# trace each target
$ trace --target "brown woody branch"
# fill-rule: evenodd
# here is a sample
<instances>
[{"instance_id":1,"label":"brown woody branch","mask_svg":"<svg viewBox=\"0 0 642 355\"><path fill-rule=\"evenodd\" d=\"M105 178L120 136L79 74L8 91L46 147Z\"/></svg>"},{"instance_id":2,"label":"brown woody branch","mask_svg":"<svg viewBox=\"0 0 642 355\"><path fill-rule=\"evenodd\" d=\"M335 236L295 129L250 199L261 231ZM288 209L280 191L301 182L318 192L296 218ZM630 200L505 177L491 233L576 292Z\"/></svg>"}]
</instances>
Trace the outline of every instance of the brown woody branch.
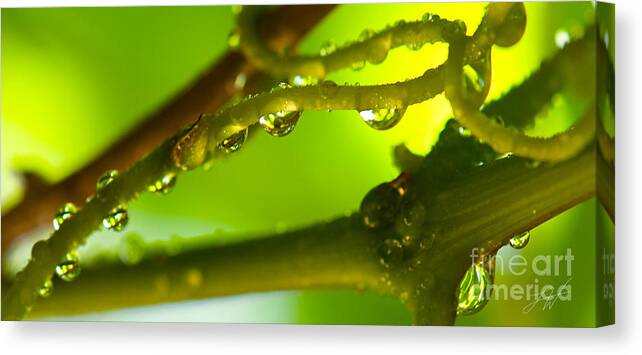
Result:
<instances>
[{"instance_id":1,"label":"brown woody branch","mask_svg":"<svg viewBox=\"0 0 642 355\"><path fill-rule=\"evenodd\" d=\"M88 196L94 193L97 178L108 169L125 169L159 145L168 137L187 124L194 121L201 113L216 111L238 92L234 84L237 75L241 72L245 73L250 83L259 81L260 73L239 52L230 52L213 64L185 90L180 93L165 105L146 119L129 133L124 136L86 166L59 182L45 186L29 183L38 179L27 179L26 193L21 203L2 216L2 250L6 251L13 241L36 228L48 225L56 210L63 204L69 201L80 204ZM267 43L277 49L290 47L297 43L308 31L333 9L334 5L298 5L279 7L269 14L270 26L264 26L262 31Z\"/></svg>"}]
</instances>

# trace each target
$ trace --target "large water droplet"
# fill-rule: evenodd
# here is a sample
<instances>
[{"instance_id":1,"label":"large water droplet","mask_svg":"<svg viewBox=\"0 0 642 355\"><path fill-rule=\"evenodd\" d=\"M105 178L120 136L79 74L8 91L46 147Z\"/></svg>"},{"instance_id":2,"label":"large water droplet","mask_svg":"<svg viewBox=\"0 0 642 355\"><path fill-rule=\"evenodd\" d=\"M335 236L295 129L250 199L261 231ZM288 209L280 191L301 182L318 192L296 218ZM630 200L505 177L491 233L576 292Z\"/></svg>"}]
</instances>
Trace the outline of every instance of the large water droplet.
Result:
<instances>
[{"instance_id":1,"label":"large water droplet","mask_svg":"<svg viewBox=\"0 0 642 355\"><path fill-rule=\"evenodd\" d=\"M526 24L526 11L523 3L515 3L505 18L503 23L495 29L495 44L503 47L512 46L520 40L525 30Z\"/></svg>"},{"instance_id":2,"label":"large water droplet","mask_svg":"<svg viewBox=\"0 0 642 355\"><path fill-rule=\"evenodd\" d=\"M377 229L391 225L400 208L402 197L400 190L389 183L383 183L370 190L363 199L360 208L360 212L364 225L371 229Z\"/></svg>"},{"instance_id":3,"label":"large water droplet","mask_svg":"<svg viewBox=\"0 0 642 355\"><path fill-rule=\"evenodd\" d=\"M516 249L521 249L527 246L529 242L530 238L530 234L529 230L519 234L512 237L509 241L509 242L511 246L512 247Z\"/></svg>"},{"instance_id":4,"label":"large water droplet","mask_svg":"<svg viewBox=\"0 0 642 355\"><path fill-rule=\"evenodd\" d=\"M46 298L50 296L53 290L53 283L50 277L44 283L37 291L38 296L43 297L41 298Z\"/></svg>"},{"instance_id":5,"label":"large water droplet","mask_svg":"<svg viewBox=\"0 0 642 355\"><path fill-rule=\"evenodd\" d=\"M335 52L337 48L336 44L334 41L330 40L330 41L325 42L322 46L320 50L320 56L327 56Z\"/></svg>"},{"instance_id":6,"label":"large water droplet","mask_svg":"<svg viewBox=\"0 0 642 355\"><path fill-rule=\"evenodd\" d=\"M361 111L359 113L362 118L369 126L378 130L385 130L393 127L400 121L403 116L405 112L405 108L382 108L380 109L373 109Z\"/></svg>"},{"instance_id":7,"label":"large water droplet","mask_svg":"<svg viewBox=\"0 0 642 355\"><path fill-rule=\"evenodd\" d=\"M105 189L119 174L118 170L109 170L104 173L97 181L96 192L99 193Z\"/></svg>"},{"instance_id":8,"label":"large water droplet","mask_svg":"<svg viewBox=\"0 0 642 355\"><path fill-rule=\"evenodd\" d=\"M242 146L246 139L248 134L248 129L246 128L237 132L225 139L218 145L220 149L223 149L226 153L230 153L238 151Z\"/></svg>"},{"instance_id":9,"label":"large water droplet","mask_svg":"<svg viewBox=\"0 0 642 355\"><path fill-rule=\"evenodd\" d=\"M168 173L158 180L153 184L148 186L148 191L161 194L166 194L170 192L174 186L176 182L176 173Z\"/></svg>"},{"instance_id":10,"label":"large water droplet","mask_svg":"<svg viewBox=\"0 0 642 355\"><path fill-rule=\"evenodd\" d=\"M53 221L53 225L55 230L59 230L59 229L64 222L74 216L77 212L76 206L72 203L68 202L63 205L58 211L54 217Z\"/></svg>"},{"instance_id":11,"label":"large water droplet","mask_svg":"<svg viewBox=\"0 0 642 355\"><path fill-rule=\"evenodd\" d=\"M127 209L122 205L112 209L106 217L102 221L103 226L109 230L118 231L122 231L126 226L129 220L128 215Z\"/></svg>"},{"instance_id":12,"label":"large water droplet","mask_svg":"<svg viewBox=\"0 0 642 355\"><path fill-rule=\"evenodd\" d=\"M187 129L174 145L171 152L171 158L176 166L183 171L193 169L201 165L206 159L208 154L209 132L209 123L201 116L192 126Z\"/></svg>"},{"instance_id":13,"label":"large water droplet","mask_svg":"<svg viewBox=\"0 0 642 355\"><path fill-rule=\"evenodd\" d=\"M270 113L259 118L259 122L266 132L271 135L277 137L282 137L292 132L300 117L301 112L297 111L290 112L280 111L275 113Z\"/></svg>"},{"instance_id":14,"label":"large water droplet","mask_svg":"<svg viewBox=\"0 0 642 355\"><path fill-rule=\"evenodd\" d=\"M466 273L460 283L458 291L458 298L457 315L467 315L475 313L482 309L488 301L487 289L491 284L491 280L482 260L473 264Z\"/></svg>"},{"instance_id":15,"label":"large water droplet","mask_svg":"<svg viewBox=\"0 0 642 355\"><path fill-rule=\"evenodd\" d=\"M77 278L81 271L79 262L77 254L74 252L70 252L65 256L64 260L57 265L55 271L59 278L64 281L70 282Z\"/></svg>"}]
</instances>

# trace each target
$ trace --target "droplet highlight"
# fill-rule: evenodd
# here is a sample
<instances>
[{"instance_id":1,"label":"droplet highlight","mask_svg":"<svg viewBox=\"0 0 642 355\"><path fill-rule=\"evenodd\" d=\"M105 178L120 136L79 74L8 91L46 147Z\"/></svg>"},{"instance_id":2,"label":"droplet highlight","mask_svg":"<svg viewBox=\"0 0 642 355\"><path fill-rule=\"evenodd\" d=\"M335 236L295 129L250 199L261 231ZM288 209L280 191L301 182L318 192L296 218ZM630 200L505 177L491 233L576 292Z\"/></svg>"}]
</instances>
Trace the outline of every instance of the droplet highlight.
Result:
<instances>
[{"instance_id":1,"label":"droplet highlight","mask_svg":"<svg viewBox=\"0 0 642 355\"><path fill-rule=\"evenodd\" d=\"M246 139L248 135L248 129L246 128L237 132L220 142L218 146L222 149L227 153L232 153L238 151L242 146Z\"/></svg>"},{"instance_id":2,"label":"droplet highlight","mask_svg":"<svg viewBox=\"0 0 642 355\"><path fill-rule=\"evenodd\" d=\"M77 212L77 207L73 203L69 202L62 206L58 211L54 217L53 222L53 226L55 230L59 230L62 224L66 221L74 216Z\"/></svg>"},{"instance_id":3,"label":"droplet highlight","mask_svg":"<svg viewBox=\"0 0 642 355\"><path fill-rule=\"evenodd\" d=\"M293 131L302 113L298 111L290 112L280 111L275 113L270 113L259 118L259 123L267 133L275 137L282 137L287 135Z\"/></svg>"},{"instance_id":4,"label":"droplet highlight","mask_svg":"<svg viewBox=\"0 0 642 355\"><path fill-rule=\"evenodd\" d=\"M122 205L112 209L106 217L102 221L103 226L108 229L114 231L122 231L126 226L129 220L127 209Z\"/></svg>"},{"instance_id":5,"label":"droplet highlight","mask_svg":"<svg viewBox=\"0 0 642 355\"><path fill-rule=\"evenodd\" d=\"M512 237L509 241L510 246L514 248L515 249L521 249L527 246L530 240L530 234L529 230L519 234Z\"/></svg>"},{"instance_id":6,"label":"droplet highlight","mask_svg":"<svg viewBox=\"0 0 642 355\"><path fill-rule=\"evenodd\" d=\"M172 190L175 185L176 181L176 173L168 173L154 183L148 186L148 191L160 194L167 194Z\"/></svg>"}]
</instances>

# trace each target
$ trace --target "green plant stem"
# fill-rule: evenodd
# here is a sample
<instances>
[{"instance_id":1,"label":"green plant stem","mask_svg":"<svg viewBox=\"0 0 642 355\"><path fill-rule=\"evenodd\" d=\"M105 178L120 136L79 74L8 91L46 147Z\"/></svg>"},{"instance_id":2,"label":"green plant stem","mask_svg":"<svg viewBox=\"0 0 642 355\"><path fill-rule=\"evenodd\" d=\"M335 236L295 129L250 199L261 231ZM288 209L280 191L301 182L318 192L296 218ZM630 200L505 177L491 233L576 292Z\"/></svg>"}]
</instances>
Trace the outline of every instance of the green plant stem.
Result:
<instances>
[{"instance_id":1,"label":"green plant stem","mask_svg":"<svg viewBox=\"0 0 642 355\"><path fill-rule=\"evenodd\" d=\"M504 159L478 170L467 179L435 188L436 194L423 196L424 205L431 206L428 219L423 228L439 232L434 244L426 253L421 254L422 266L408 273L398 273L381 265L377 250L390 231L367 231L355 215L284 234L232 244L207 248L156 260L148 260L134 266L114 265L86 271L72 284L57 283L52 297L39 301L33 312L34 317L75 314L166 302L264 291L329 287L368 289L397 296L406 295L405 303L414 314L414 324L441 325L453 324L455 317L455 290L470 261L468 256L472 248L484 248L489 251L496 250L515 234L532 228L593 195L595 191L594 162L594 149L588 149L579 156L558 164L529 168L522 159ZM428 274L436 280L422 293L417 289ZM390 286L381 281L387 274L390 278ZM198 282L193 281L195 271L201 275Z\"/></svg>"},{"instance_id":2,"label":"green plant stem","mask_svg":"<svg viewBox=\"0 0 642 355\"><path fill-rule=\"evenodd\" d=\"M465 90L462 84L462 74L464 50L466 42L462 39L450 43L448 60L445 66L445 83L444 92L451 105L454 117L474 135L488 144L496 151L500 153L510 153L519 156L541 161L558 161L567 159L579 153L595 137L595 106L593 102L579 121L571 129L548 138L532 137L527 136L514 129L508 128L491 120L473 104L465 98ZM594 88L587 89L594 96Z\"/></svg>"}]
</instances>

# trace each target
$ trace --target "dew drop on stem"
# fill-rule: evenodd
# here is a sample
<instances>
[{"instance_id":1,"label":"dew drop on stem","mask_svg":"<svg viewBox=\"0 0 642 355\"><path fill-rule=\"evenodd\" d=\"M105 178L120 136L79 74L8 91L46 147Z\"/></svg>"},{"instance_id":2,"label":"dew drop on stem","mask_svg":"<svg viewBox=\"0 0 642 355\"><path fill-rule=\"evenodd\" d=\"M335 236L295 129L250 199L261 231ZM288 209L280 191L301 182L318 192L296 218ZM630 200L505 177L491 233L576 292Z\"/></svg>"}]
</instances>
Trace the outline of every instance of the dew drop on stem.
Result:
<instances>
[{"instance_id":1,"label":"dew drop on stem","mask_svg":"<svg viewBox=\"0 0 642 355\"><path fill-rule=\"evenodd\" d=\"M103 226L108 229L114 231L122 231L126 226L129 220L128 213L126 207L121 205L112 209L108 214L102 221Z\"/></svg>"},{"instance_id":2,"label":"dew drop on stem","mask_svg":"<svg viewBox=\"0 0 642 355\"><path fill-rule=\"evenodd\" d=\"M405 112L405 108L398 108L385 108L364 110L359 112L362 119L371 127L378 130L384 130L389 129L395 126L402 118Z\"/></svg>"},{"instance_id":3,"label":"dew drop on stem","mask_svg":"<svg viewBox=\"0 0 642 355\"><path fill-rule=\"evenodd\" d=\"M282 137L287 135L293 131L302 113L298 111L286 112L288 111L278 111L280 112L271 113L264 115L259 118L259 123L267 133L275 137Z\"/></svg>"},{"instance_id":4,"label":"dew drop on stem","mask_svg":"<svg viewBox=\"0 0 642 355\"><path fill-rule=\"evenodd\" d=\"M115 170L109 170L107 171L97 179L96 190L97 194L99 194L110 184L118 177L119 173L119 171L114 169Z\"/></svg>"},{"instance_id":5,"label":"dew drop on stem","mask_svg":"<svg viewBox=\"0 0 642 355\"><path fill-rule=\"evenodd\" d=\"M530 234L529 230L524 232L516 235L512 237L509 241L510 246L514 248L515 249L521 249L527 246L530 240Z\"/></svg>"},{"instance_id":6,"label":"dew drop on stem","mask_svg":"<svg viewBox=\"0 0 642 355\"><path fill-rule=\"evenodd\" d=\"M218 147L227 153L232 153L237 151L241 148L245 141L247 137L249 129L245 128L233 134L219 143Z\"/></svg>"},{"instance_id":7,"label":"dew drop on stem","mask_svg":"<svg viewBox=\"0 0 642 355\"><path fill-rule=\"evenodd\" d=\"M63 205L57 212L54 217L53 221L53 225L55 230L59 230L63 223L74 216L78 211L76 206L73 203L69 202Z\"/></svg>"},{"instance_id":8,"label":"dew drop on stem","mask_svg":"<svg viewBox=\"0 0 642 355\"><path fill-rule=\"evenodd\" d=\"M78 277L81 270L80 265L77 254L74 252L69 252L65 257L56 267L55 271L58 277L62 280L68 282L72 281Z\"/></svg>"}]
</instances>

